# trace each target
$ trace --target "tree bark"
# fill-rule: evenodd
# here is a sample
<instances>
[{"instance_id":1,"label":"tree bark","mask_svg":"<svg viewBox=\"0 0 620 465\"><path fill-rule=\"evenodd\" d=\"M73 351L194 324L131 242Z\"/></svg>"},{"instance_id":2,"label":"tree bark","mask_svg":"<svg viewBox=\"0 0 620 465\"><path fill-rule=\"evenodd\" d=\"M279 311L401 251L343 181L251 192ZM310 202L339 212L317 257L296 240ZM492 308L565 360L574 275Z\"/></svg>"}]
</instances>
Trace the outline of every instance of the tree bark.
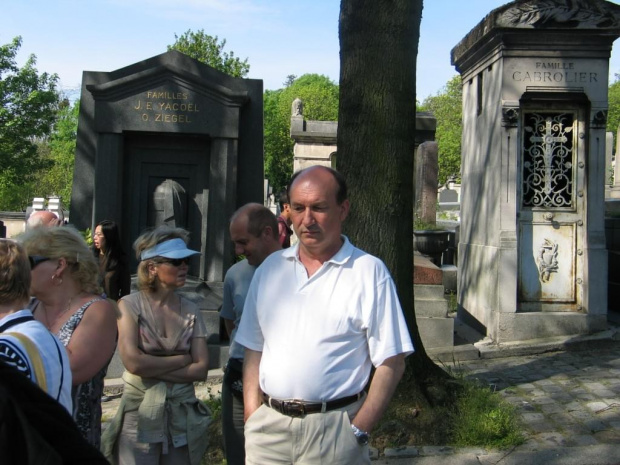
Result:
<instances>
[{"instance_id":1,"label":"tree bark","mask_svg":"<svg viewBox=\"0 0 620 465\"><path fill-rule=\"evenodd\" d=\"M446 374L430 360L423 347L416 323L413 294L413 171L415 124L415 86L416 64L423 0L342 0L340 14L340 85L337 169L347 178L352 208L345 226L345 232L355 245L383 260L392 273L416 352L408 358L407 376L413 375L417 385L432 383L431 379L443 378Z\"/></svg>"}]
</instances>

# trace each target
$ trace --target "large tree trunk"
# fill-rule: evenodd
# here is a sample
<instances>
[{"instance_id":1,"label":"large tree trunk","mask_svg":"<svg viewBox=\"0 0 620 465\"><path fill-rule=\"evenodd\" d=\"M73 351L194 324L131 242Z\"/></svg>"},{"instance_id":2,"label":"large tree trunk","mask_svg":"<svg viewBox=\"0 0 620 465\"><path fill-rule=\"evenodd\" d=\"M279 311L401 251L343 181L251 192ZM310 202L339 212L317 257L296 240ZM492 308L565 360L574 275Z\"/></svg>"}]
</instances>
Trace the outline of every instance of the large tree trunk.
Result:
<instances>
[{"instance_id":1,"label":"large tree trunk","mask_svg":"<svg viewBox=\"0 0 620 465\"><path fill-rule=\"evenodd\" d=\"M416 351L408 360L408 375L414 375L417 383L422 387L446 374L430 360L423 347L416 324L413 297L413 170L415 125L415 85L416 63L423 0L342 0L340 15L340 56L341 60L337 168L347 179L352 207L344 231L358 247L383 259L393 275Z\"/></svg>"}]
</instances>

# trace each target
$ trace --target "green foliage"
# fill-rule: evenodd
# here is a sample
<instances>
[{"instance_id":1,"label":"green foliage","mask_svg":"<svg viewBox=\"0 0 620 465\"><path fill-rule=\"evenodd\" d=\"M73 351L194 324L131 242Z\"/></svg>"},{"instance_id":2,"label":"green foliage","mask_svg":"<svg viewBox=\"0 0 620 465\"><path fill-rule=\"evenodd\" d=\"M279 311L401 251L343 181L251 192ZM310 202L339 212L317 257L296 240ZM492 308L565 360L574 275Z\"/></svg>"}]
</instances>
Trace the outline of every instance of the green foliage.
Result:
<instances>
[{"instance_id":1,"label":"green foliage","mask_svg":"<svg viewBox=\"0 0 620 465\"><path fill-rule=\"evenodd\" d=\"M264 94L264 133L265 173L276 193L285 188L292 173L293 167L293 150L294 142L290 136L290 123L292 102L296 98L300 98L303 102L304 108L303 113L305 120L332 121L337 121L338 115L339 87L326 76L315 74L306 74L296 79L291 74L287 78L287 88L276 90L266 90Z\"/></svg>"},{"instance_id":2,"label":"green foliage","mask_svg":"<svg viewBox=\"0 0 620 465\"><path fill-rule=\"evenodd\" d=\"M445 365L441 367L451 376L441 384L427 385L424 393L415 389L416 377L421 376L411 370L406 371L385 413L373 430L371 445L381 450L385 447L394 447L419 444L442 446L446 445L505 448L523 443L522 428L515 408L501 397L499 393L491 391L488 387L475 380L465 379L462 370L457 366ZM434 402L429 405L429 396L433 396ZM409 357L408 364L413 360Z\"/></svg>"},{"instance_id":3,"label":"green foliage","mask_svg":"<svg viewBox=\"0 0 620 465\"><path fill-rule=\"evenodd\" d=\"M18 182L14 181L16 176L11 168L10 169L0 173L0 211L25 211L34 196L34 188L35 184L31 177L24 178L22 182Z\"/></svg>"},{"instance_id":4,"label":"green foliage","mask_svg":"<svg viewBox=\"0 0 620 465\"><path fill-rule=\"evenodd\" d=\"M608 103L607 130L613 133L615 139L617 135L617 131L620 124L620 74L615 74L615 81L608 87Z\"/></svg>"},{"instance_id":5,"label":"green foliage","mask_svg":"<svg viewBox=\"0 0 620 465\"><path fill-rule=\"evenodd\" d=\"M202 401L211 410L212 419L207 432L209 444L205 453L201 461L201 465L225 465L226 461L224 455L222 425L221 417L222 413L222 404L221 395L214 395L211 387L207 387L208 397Z\"/></svg>"},{"instance_id":6,"label":"green foliage","mask_svg":"<svg viewBox=\"0 0 620 465\"><path fill-rule=\"evenodd\" d=\"M437 120L436 138L439 152L439 183L443 185L450 176L460 179L462 121L462 88L460 76L455 75L437 95L428 97L424 100L422 108L427 111L431 111Z\"/></svg>"},{"instance_id":7,"label":"green foliage","mask_svg":"<svg viewBox=\"0 0 620 465\"><path fill-rule=\"evenodd\" d=\"M445 228L441 226L439 226L435 223L426 222L420 219L416 218L415 220L414 218L414 231L437 231L444 230Z\"/></svg>"},{"instance_id":8,"label":"green foliage","mask_svg":"<svg viewBox=\"0 0 620 465\"><path fill-rule=\"evenodd\" d=\"M37 172L36 176L35 196L44 197L55 195L60 197L66 210L70 209L70 202L73 178L79 110L80 103L78 99L72 107L67 103L61 107L53 133L47 141L39 145L40 157L50 162L50 168Z\"/></svg>"},{"instance_id":9,"label":"green foliage","mask_svg":"<svg viewBox=\"0 0 620 465\"><path fill-rule=\"evenodd\" d=\"M264 162L265 176L270 182L274 189L275 193L279 192L286 184L288 179L292 173L292 157L293 143L289 136L290 115L289 111L289 119L279 113L278 104L281 97L282 89L273 91L271 90L266 90L263 95L264 133Z\"/></svg>"},{"instance_id":10,"label":"green foliage","mask_svg":"<svg viewBox=\"0 0 620 465\"><path fill-rule=\"evenodd\" d=\"M445 293L445 297L448 303L448 313L456 313L458 309L458 305L457 296L456 292L454 291L447 290Z\"/></svg>"},{"instance_id":11,"label":"green foliage","mask_svg":"<svg viewBox=\"0 0 620 465\"><path fill-rule=\"evenodd\" d=\"M92 247L94 241L93 240L93 234L91 228L86 228L85 230L81 230L79 231L82 236L87 244Z\"/></svg>"},{"instance_id":12,"label":"green foliage","mask_svg":"<svg viewBox=\"0 0 620 465\"><path fill-rule=\"evenodd\" d=\"M222 402L221 395L215 395L211 387L210 386L207 388L208 398L203 400L203 402L210 410L213 418L220 418L222 406Z\"/></svg>"},{"instance_id":13,"label":"green foliage","mask_svg":"<svg viewBox=\"0 0 620 465\"><path fill-rule=\"evenodd\" d=\"M247 58L242 61L231 51L230 53L223 51L226 42L225 38L218 42L218 36L213 37L207 34L202 30L195 32L188 30L179 37L175 33L175 43L167 47L168 50L176 50L234 77L246 77L250 69Z\"/></svg>"},{"instance_id":14,"label":"green foliage","mask_svg":"<svg viewBox=\"0 0 620 465\"><path fill-rule=\"evenodd\" d=\"M517 417L516 408L504 400L497 394L486 387L474 382L466 381L462 392L457 399L456 408L451 417L452 431L452 441L455 446L476 446L504 448L524 443L524 438Z\"/></svg>"},{"instance_id":15,"label":"green foliage","mask_svg":"<svg viewBox=\"0 0 620 465\"><path fill-rule=\"evenodd\" d=\"M45 73L39 74L35 67L36 57L32 54L21 69L17 65L15 59L22 42L21 37L17 37L9 44L0 46L0 210L23 210L27 204L33 183L33 173L48 166L49 162L38 155L37 142L43 140L50 132L54 123L59 102L59 95L55 87L59 77Z\"/></svg>"}]
</instances>

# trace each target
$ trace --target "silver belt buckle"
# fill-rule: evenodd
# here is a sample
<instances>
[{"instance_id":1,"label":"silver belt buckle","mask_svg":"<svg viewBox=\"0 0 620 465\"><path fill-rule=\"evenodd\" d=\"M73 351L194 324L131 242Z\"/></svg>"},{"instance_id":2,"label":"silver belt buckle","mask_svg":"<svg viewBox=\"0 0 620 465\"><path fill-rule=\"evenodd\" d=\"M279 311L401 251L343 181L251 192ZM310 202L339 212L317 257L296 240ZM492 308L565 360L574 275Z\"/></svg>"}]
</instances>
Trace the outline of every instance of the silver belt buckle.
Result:
<instances>
[{"instance_id":1,"label":"silver belt buckle","mask_svg":"<svg viewBox=\"0 0 620 465\"><path fill-rule=\"evenodd\" d=\"M283 401L281 404L281 413L282 413L288 416L294 417L298 417L302 416L306 414L305 407L303 403L296 401Z\"/></svg>"}]
</instances>

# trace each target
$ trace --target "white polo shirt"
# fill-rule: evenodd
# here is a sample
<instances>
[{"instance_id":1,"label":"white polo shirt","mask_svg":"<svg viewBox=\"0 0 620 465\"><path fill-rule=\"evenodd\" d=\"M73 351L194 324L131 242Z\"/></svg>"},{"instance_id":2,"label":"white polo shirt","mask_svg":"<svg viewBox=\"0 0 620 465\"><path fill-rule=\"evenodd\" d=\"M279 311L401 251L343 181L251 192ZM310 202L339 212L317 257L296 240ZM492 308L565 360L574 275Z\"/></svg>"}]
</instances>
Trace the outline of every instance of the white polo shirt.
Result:
<instances>
[{"instance_id":1,"label":"white polo shirt","mask_svg":"<svg viewBox=\"0 0 620 465\"><path fill-rule=\"evenodd\" d=\"M328 401L356 394L364 388L368 380L372 365L379 366L388 358L403 353L408 356L414 350L391 276L382 261L354 247L343 235L344 243L340 250L309 279L305 268L298 258L299 245L276 252L269 256L256 271L247 296L241 322L235 338L238 343L252 350L262 352L259 376L261 390L276 399L298 399L313 402Z\"/></svg>"},{"instance_id":2,"label":"white polo shirt","mask_svg":"<svg viewBox=\"0 0 620 465\"><path fill-rule=\"evenodd\" d=\"M41 323L35 320L30 310L19 310L0 319L0 358L6 363L21 372L35 383L39 384L36 375L32 360L26 348L17 337L10 335L10 333L18 333L29 338L38 352L42 362L45 373L47 388L47 393L65 407L70 414L72 413L72 399L71 395L72 383L72 376L68 356L65 348L59 340Z\"/></svg>"}]
</instances>

